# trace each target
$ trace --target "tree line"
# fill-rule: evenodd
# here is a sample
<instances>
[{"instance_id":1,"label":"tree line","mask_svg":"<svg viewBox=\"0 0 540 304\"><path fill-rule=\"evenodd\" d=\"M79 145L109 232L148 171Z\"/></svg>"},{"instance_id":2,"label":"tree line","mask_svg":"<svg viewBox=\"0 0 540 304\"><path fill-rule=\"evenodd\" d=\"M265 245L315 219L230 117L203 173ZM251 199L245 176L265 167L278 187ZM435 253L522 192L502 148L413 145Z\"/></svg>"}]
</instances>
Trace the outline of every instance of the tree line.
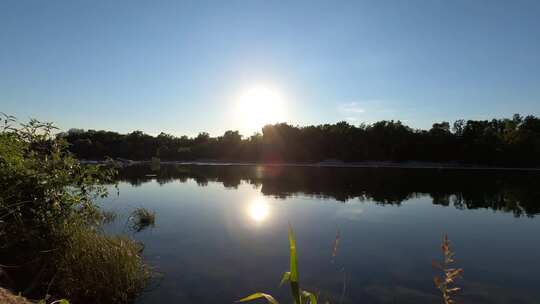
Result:
<instances>
[{"instance_id":1,"label":"tree line","mask_svg":"<svg viewBox=\"0 0 540 304\"><path fill-rule=\"evenodd\" d=\"M136 160L148 160L155 157L165 160L191 161L198 160L267 162L318 162L328 160L337 160L347 162L376 161L415 161L483 165L522 166L540 166L540 118L531 115L524 117L516 113L512 118L485 120L457 120L452 124L445 122L434 123L429 130L414 129L399 121L381 121L371 124L352 125L343 121L338 123L306 126L295 126L284 123L263 126L262 132L245 138L237 131L226 131L222 136L212 137L206 132L199 133L196 137L180 136L162 133L154 137L138 130L127 134L107 131L73 129L57 135L69 143L71 151L81 159L102 160L108 157Z\"/></svg>"}]
</instances>

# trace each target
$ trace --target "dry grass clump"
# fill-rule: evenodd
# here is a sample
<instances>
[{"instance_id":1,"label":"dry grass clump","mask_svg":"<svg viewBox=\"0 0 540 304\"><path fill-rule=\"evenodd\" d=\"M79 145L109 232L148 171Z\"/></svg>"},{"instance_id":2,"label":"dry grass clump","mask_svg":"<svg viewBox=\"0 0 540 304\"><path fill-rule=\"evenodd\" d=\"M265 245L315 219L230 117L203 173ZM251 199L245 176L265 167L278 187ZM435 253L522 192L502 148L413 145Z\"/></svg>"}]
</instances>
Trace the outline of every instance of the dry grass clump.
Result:
<instances>
[{"instance_id":1,"label":"dry grass clump","mask_svg":"<svg viewBox=\"0 0 540 304\"><path fill-rule=\"evenodd\" d=\"M56 254L57 272L54 278L54 286L63 293L61 294L74 303L125 303L133 299L146 285L150 277L150 270L141 260L142 245L126 237L118 236L108 236L94 230L85 228L73 230L68 237L65 247Z\"/></svg>"},{"instance_id":2,"label":"dry grass clump","mask_svg":"<svg viewBox=\"0 0 540 304\"><path fill-rule=\"evenodd\" d=\"M445 234L442 241L441 248L443 255L443 261L442 265L436 261L433 261L433 266L438 269L442 272L442 276L435 276L434 279L435 286L440 290L442 295L444 304L451 304L455 303L451 296L462 288L453 286L457 278L461 276L463 272L463 268L455 268L451 266L455 261L454 258L454 253L450 247L450 243L446 234Z\"/></svg>"}]
</instances>

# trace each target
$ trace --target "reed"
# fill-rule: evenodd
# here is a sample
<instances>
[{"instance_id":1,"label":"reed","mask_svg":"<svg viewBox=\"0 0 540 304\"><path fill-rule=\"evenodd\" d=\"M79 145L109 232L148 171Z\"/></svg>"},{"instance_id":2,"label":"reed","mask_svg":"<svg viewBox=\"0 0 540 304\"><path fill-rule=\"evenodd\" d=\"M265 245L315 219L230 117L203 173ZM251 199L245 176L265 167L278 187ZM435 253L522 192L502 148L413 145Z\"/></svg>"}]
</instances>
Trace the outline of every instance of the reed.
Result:
<instances>
[{"instance_id":1,"label":"reed","mask_svg":"<svg viewBox=\"0 0 540 304\"><path fill-rule=\"evenodd\" d=\"M442 241L441 248L443 256L442 263L436 262L438 261L433 261L433 267L437 269L441 272L441 276L435 276L434 279L435 286L440 290L444 304L454 304L455 300L451 297L462 288L454 286L456 279L460 277L463 273L463 268L456 268L452 266L455 262L454 257L454 253L451 249L449 240L447 235L445 234Z\"/></svg>"}]
</instances>

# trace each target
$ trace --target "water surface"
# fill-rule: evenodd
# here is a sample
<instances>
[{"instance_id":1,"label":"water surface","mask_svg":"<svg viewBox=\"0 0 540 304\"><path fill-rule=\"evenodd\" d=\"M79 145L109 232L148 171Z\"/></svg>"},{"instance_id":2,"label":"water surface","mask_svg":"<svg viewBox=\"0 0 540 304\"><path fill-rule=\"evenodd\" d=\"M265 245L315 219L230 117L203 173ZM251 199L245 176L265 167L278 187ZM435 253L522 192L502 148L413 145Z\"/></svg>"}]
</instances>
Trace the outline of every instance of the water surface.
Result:
<instances>
[{"instance_id":1,"label":"water surface","mask_svg":"<svg viewBox=\"0 0 540 304\"><path fill-rule=\"evenodd\" d=\"M540 213L540 174L531 172L407 169L332 168L263 166L214 166L178 165L155 168L136 166L125 168L120 174L119 197L113 194L103 202L104 209L116 211L120 216L107 229L112 232L128 233L145 244L145 258L161 275L136 303L230 303L257 290L271 293L284 303L290 302L287 286L278 287L282 272L288 269L287 225L291 223L296 233L299 261L300 281L304 288L314 291L336 303L440 303L438 292L433 285L432 259L441 259L440 244L443 233L448 233L456 254L457 266L465 268L465 275L458 283L463 289L458 298L464 303L539 303L540 297L538 290L540 267L540 221L536 215ZM156 211L156 225L137 233L129 230L128 215L136 207L144 207ZM339 230L340 240L336 257L332 258L333 244Z\"/></svg>"}]
</instances>

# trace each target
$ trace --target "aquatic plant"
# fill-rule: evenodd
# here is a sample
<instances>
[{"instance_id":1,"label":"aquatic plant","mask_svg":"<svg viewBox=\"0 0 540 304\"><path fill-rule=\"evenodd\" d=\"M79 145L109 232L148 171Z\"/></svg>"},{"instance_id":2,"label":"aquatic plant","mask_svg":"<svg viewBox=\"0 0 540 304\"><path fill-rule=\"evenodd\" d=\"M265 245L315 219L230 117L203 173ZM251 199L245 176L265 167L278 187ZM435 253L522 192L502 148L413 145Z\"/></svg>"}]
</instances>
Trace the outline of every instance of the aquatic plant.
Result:
<instances>
[{"instance_id":1,"label":"aquatic plant","mask_svg":"<svg viewBox=\"0 0 540 304\"><path fill-rule=\"evenodd\" d=\"M463 274L463 268L455 268L451 266L455 262L454 257L454 253L451 249L449 240L447 235L445 234L442 241L441 248L443 255L443 259L442 264L436 261L433 261L433 267L434 267L442 272L442 276L435 276L434 281L435 285L441 292L444 304L452 304L456 302L452 299L452 295L462 289L454 286L455 280Z\"/></svg>"},{"instance_id":2,"label":"aquatic plant","mask_svg":"<svg viewBox=\"0 0 540 304\"><path fill-rule=\"evenodd\" d=\"M287 282L289 283L292 296L295 304L317 304L318 299L316 295L300 288L297 261L296 244L292 228L293 227L289 226L288 234L290 259L290 269L283 274L280 284L280 286ZM239 302L246 302L258 299L265 299L269 303L274 304L278 304L278 301L272 296L266 293L258 292L236 301Z\"/></svg>"},{"instance_id":3,"label":"aquatic plant","mask_svg":"<svg viewBox=\"0 0 540 304\"><path fill-rule=\"evenodd\" d=\"M131 215L129 219L131 222L131 227L134 231L139 232L147 228L148 227L153 227L155 224L155 212L141 207L136 209L131 213Z\"/></svg>"}]
</instances>

